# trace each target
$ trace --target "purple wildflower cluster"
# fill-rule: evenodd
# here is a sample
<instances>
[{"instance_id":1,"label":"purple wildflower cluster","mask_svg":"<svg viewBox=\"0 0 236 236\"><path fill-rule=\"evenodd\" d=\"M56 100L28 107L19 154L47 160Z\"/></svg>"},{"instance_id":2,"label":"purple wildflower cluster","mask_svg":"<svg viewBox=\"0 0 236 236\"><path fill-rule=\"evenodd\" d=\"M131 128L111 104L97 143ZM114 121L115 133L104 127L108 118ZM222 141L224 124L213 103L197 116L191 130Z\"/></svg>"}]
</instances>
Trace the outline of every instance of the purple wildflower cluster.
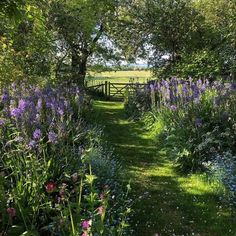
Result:
<instances>
[{"instance_id":1,"label":"purple wildflower cluster","mask_svg":"<svg viewBox=\"0 0 236 236\"><path fill-rule=\"evenodd\" d=\"M1 159L0 172L3 176L3 196L4 202L0 202L0 208L6 210L0 212L1 228L6 235L11 235L11 225L16 224L23 226L19 234L25 231L24 227L40 219L40 226L34 224L35 231L39 232L44 227L43 233L47 235L68 233L68 235L84 235L99 234L102 224L108 228L112 228L109 235L113 234L115 227L118 231L127 217L126 208L126 199L117 208L109 208L107 202L115 201L113 197L109 199L110 186L106 185L105 177L110 180L111 192L117 193L117 197L125 195L121 188L118 193L116 178L116 172L120 167L117 162L112 160L110 151L108 155L110 160L105 160L108 151L103 150L102 146L88 141L87 133L100 137L100 133L86 124L86 120L81 119L81 111L85 110L88 104L84 103L82 94L77 87L63 88L38 88L22 84L18 86L14 85L0 93L0 115ZM67 208L73 205L73 211L82 213L76 219L70 219L71 213ZM90 156L90 146L96 154L90 157L99 161L99 164L89 158L83 159L84 151ZM24 212L18 211L17 202L26 202ZM95 169L92 173L98 173L97 178L101 178L100 182L89 181L96 178L91 174L91 168ZM107 177L100 173L101 168L105 170L112 166L112 173L106 170ZM71 232L71 220L76 224L75 233ZM115 219L117 226L108 226ZM126 215L120 219L121 211ZM96 196L92 200L88 197L93 195ZM103 197L98 197L101 191ZM52 230L46 226L52 225ZM83 196L81 200L76 196ZM116 186L115 192L112 186ZM31 218L26 217L30 214Z\"/></svg>"},{"instance_id":2,"label":"purple wildflower cluster","mask_svg":"<svg viewBox=\"0 0 236 236\"><path fill-rule=\"evenodd\" d=\"M0 117L0 128L5 131L7 130L10 124L11 127L15 127L16 131L20 133L29 149L35 149L38 142L42 139L54 144L57 143L60 137L66 136L65 133L70 120L78 118L78 112L83 102L83 98L80 93L78 87L74 87L66 88L68 87L53 88L49 87L41 89L41 88L23 84L16 86L13 84L7 88L3 89L0 98L1 107L2 111ZM8 137L5 137L5 143L9 142ZM2 132L3 134L7 132Z\"/></svg>"},{"instance_id":3,"label":"purple wildflower cluster","mask_svg":"<svg viewBox=\"0 0 236 236\"><path fill-rule=\"evenodd\" d=\"M225 84L222 82L216 81L211 83L207 80L202 80L200 79L195 82L192 78L187 79L189 80L178 79L175 77L169 79L160 81L153 81L149 83L148 89L151 93L155 92L155 97L151 97L156 101L152 101L155 105L156 108L164 107L168 107L174 111L180 107L184 107L189 104L200 103L201 99L205 92L210 90L215 92L216 95L214 99L215 105L219 105L222 97L230 94L236 90L235 84Z\"/></svg>"},{"instance_id":4,"label":"purple wildflower cluster","mask_svg":"<svg viewBox=\"0 0 236 236\"><path fill-rule=\"evenodd\" d=\"M149 104L145 111L152 110L153 118L164 126L160 136L166 140L168 149L171 147L176 158L176 162L181 170L185 172L190 172L194 170L201 170L205 168L203 164L208 161L212 161L216 155L230 151L235 157L236 149L236 111L235 107L236 97L236 84L233 82L226 82L218 81L210 82L207 80L193 80L191 77L186 80L174 78L160 81L151 81L146 88L145 92L146 100L142 100L137 96L130 102L134 102L129 107L134 104L138 104L144 107Z\"/></svg>"}]
</instances>

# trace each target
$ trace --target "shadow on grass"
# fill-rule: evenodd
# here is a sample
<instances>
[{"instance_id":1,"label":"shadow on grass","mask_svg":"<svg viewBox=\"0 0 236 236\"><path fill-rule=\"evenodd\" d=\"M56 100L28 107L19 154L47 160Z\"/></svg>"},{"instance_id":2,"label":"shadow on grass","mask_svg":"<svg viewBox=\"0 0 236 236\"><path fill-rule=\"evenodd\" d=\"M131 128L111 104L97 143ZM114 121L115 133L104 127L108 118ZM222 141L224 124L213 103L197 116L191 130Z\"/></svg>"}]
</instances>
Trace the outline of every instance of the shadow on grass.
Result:
<instances>
[{"instance_id":1,"label":"shadow on grass","mask_svg":"<svg viewBox=\"0 0 236 236\"><path fill-rule=\"evenodd\" d=\"M219 202L217 196L214 192L209 190L206 184L196 179L181 175L175 171L173 163L166 157L165 152L159 152L157 146L145 130L143 122L136 122L128 121L125 115L122 103L112 102L96 101L94 105L94 112L93 116L94 121L104 127L105 136L105 140L114 147L114 152L122 163L125 170L124 180L131 181L133 190L132 197L134 200L134 211L131 220L132 235L139 236L152 236L158 233L162 236L178 235L221 236L236 236L236 220L230 210Z\"/></svg>"}]
</instances>

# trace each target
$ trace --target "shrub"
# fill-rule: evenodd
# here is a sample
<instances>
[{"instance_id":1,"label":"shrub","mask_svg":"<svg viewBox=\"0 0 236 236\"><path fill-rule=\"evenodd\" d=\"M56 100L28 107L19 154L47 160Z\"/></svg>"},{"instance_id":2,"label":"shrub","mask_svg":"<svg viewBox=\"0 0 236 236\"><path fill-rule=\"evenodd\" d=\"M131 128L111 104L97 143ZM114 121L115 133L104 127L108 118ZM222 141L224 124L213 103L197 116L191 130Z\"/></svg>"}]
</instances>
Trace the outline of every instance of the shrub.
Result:
<instances>
[{"instance_id":1,"label":"shrub","mask_svg":"<svg viewBox=\"0 0 236 236\"><path fill-rule=\"evenodd\" d=\"M203 163L212 160L217 153L221 153L230 150L234 153L236 152L236 140L235 119L236 115L235 104L236 97L234 84L226 84L219 82L210 83L206 79L205 81L199 80L195 83L190 77L189 81L180 80L176 78L169 79L171 80L156 81L149 85L149 89L146 90L146 97L149 95L151 102L149 102L149 107L146 111L151 111L156 121L164 124L164 127L157 136L164 141L163 143L171 153L180 169L186 172L205 169ZM135 104L139 103L134 98L132 102ZM147 108L147 104L143 104L143 109Z\"/></svg>"}]
</instances>

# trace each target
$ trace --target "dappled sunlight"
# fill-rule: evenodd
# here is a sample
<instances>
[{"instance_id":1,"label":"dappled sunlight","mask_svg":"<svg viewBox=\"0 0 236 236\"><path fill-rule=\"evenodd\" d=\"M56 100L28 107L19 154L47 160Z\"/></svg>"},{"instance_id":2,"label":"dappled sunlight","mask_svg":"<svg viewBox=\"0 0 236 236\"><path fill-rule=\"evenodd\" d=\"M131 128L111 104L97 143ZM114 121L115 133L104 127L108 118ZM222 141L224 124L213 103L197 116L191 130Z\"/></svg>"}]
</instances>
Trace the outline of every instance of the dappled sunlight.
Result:
<instances>
[{"instance_id":1,"label":"dappled sunlight","mask_svg":"<svg viewBox=\"0 0 236 236\"><path fill-rule=\"evenodd\" d=\"M143 145L128 144L118 144L116 145L124 148L136 148L144 150L155 150L157 149L153 146L154 147L150 146L152 147L146 147Z\"/></svg>"},{"instance_id":2,"label":"dappled sunlight","mask_svg":"<svg viewBox=\"0 0 236 236\"><path fill-rule=\"evenodd\" d=\"M222 232L218 235L227 235L228 230L226 226L231 224L232 216L229 211L220 204L216 194L217 183L208 181L205 177L198 174L184 176L178 173L175 168L175 164L168 158L166 150L158 149L154 139L154 132L145 130L142 121L138 122L128 121L125 116L122 103L114 102L101 102L95 101L95 109L99 114L99 123L105 127L105 140L113 146L117 158L121 161L126 173L124 176L124 181L131 180L131 185L135 211L131 219L132 228L134 230L132 235L144 235L151 236L158 232L162 235L191 235L208 236L217 235L215 231ZM160 124L154 130L160 129ZM232 225L232 229L236 227Z\"/></svg>"},{"instance_id":3,"label":"dappled sunlight","mask_svg":"<svg viewBox=\"0 0 236 236\"><path fill-rule=\"evenodd\" d=\"M216 183L209 183L207 180L206 176L195 175L191 175L185 178L179 178L178 181L181 188L182 188L188 193L196 195L213 194L215 194L217 189L221 186L220 185Z\"/></svg>"}]
</instances>

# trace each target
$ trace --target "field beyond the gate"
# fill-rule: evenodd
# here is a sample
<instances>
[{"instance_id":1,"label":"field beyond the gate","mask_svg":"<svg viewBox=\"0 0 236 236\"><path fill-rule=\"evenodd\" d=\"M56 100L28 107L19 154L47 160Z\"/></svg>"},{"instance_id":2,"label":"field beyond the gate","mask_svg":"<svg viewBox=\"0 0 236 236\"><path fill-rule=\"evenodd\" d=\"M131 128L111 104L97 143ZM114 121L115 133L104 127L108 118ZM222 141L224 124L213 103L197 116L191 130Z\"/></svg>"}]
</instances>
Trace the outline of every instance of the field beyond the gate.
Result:
<instances>
[{"instance_id":1,"label":"field beyond the gate","mask_svg":"<svg viewBox=\"0 0 236 236\"><path fill-rule=\"evenodd\" d=\"M132 70L128 71L110 71L97 73L93 72L90 72L86 79L89 83L89 84L100 83L104 81L109 81L115 83L134 83L138 82L140 83L144 83L153 78L150 70L138 70L130 71Z\"/></svg>"}]
</instances>

